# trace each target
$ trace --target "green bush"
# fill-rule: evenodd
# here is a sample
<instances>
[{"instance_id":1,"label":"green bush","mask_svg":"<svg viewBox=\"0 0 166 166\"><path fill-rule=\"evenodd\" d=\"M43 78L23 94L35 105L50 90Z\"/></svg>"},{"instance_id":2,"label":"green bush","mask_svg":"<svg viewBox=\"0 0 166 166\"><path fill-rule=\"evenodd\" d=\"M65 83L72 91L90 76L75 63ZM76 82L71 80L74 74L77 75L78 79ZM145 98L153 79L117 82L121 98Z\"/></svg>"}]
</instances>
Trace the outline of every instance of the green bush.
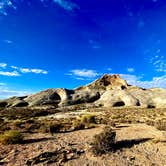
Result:
<instances>
[{"instance_id":1,"label":"green bush","mask_svg":"<svg viewBox=\"0 0 166 166\"><path fill-rule=\"evenodd\" d=\"M5 144L5 145L8 144L18 144L23 143L23 136L20 132L13 130L8 130L10 131L5 131L4 133L0 135L0 143Z\"/></svg>"},{"instance_id":2,"label":"green bush","mask_svg":"<svg viewBox=\"0 0 166 166\"><path fill-rule=\"evenodd\" d=\"M92 144L92 152L96 155L100 155L104 153L111 152L109 151L113 150L113 147L115 143L116 132L111 129L113 128L109 127L105 127L103 131L102 133L101 131L101 133L94 136Z\"/></svg>"}]
</instances>

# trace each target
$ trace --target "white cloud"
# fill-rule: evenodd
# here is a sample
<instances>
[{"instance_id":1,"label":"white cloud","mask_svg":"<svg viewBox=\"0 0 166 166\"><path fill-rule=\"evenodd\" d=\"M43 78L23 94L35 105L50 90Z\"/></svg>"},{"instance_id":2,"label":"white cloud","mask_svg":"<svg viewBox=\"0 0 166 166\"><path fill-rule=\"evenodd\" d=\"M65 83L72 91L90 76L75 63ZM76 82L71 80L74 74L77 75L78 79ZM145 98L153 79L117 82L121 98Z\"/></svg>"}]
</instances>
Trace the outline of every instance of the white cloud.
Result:
<instances>
[{"instance_id":1,"label":"white cloud","mask_svg":"<svg viewBox=\"0 0 166 166\"><path fill-rule=\"evenodd\" d=\"M0 0L0 14L6 16L8 15L8 11L7 13L8 8L16 10L17 8L18 7L14 5L17 3L17 4L22 3L27 0L20 0L16 1L10 0ZM75 3L74 3L70 0L51 0L49 1L57 4L63 8L64 9L68 11L74 11L75 9L79 9L79 6ZM44 6L46 1L47 3L48 1L48 0L37 0L40 1Z\"/></svg>"},{"instance_id":2,"label":"white cloud","mask_svg":"<svg viewBox=\"0 0 166 166\"><path fill-rule=\"evenodd\" d=\"M133 68L127 68L127 71L131 73L135 71L135 69Z\"/></svg>"},{"instance_id":3,"label":"white cloud","mask_svg":"<svg viewBox=\"0 0 166 166\"><path fill-rule=\"evenodd\" d=\"M4 83L0 83L0 99L6 98L14 96L23 96L29 94L33 93L32 92L24 90L22 91L18 90L14 90L6 86L8 85Z\"/></svg>"},{"instance_id":4,"label":"white cloud","mask_svg":"<svg viewBox=\"0 0 166 166\"><path fill-rule=\"evenodd\" d=\"M18 67L14 66L9 66L13 69L18 69Z\"/></svg>"},{"instance_id":5,"label":"white cloud","mask_svg":"<svg viewBox=\"0 0 166 166\"><path fill-rule=\"evenodd\" d=\"M97 41L91 39L90 38L89 43L91 47L91 48L96 49L100 49L101 47L100 43Z\"/></svg>"},{"instance_id":6,"label":"white cloud","mask_svg":"<svg viewBox=\"0 0 166 166\"><path fill-rule=\"evenodd\" d=\"M160 51L158 50L160 50L159 48L156 52L156 55L151 58L149 62L152 64L155 69L155 71L159 72L163 72L166 73L166 62L164 58L164 56L159 55Z\"/></svg>"},{"instance_id":7,"label":"white cloud","mask_svg":"<svg viewBox=\"0 0 166 166\"><path fill-rule=\"evenodd\" d=\"M145 81L141 80L144 78L141 76L139 76L127 74L120 74L122 78L126 80L129 84L139 86L145 88L151 88L155 87L166 88L166 75L165 75L158 77L154 77L149 81Z\"/></svg>"},{"instance_id":8,"label":"white cloud","mask_svg":"<svg viewBox=\"0 0 166 166\"><path fill-rule=\"evenodd\" d=\"M20 0L16 1L10 0L0 0L0 14L1 14L5 16L9 15L8 14L7 10L8 8L16 10L17 8L18 7L14 5L14 3L17 4L15 3L19 4L24 2L25 1L27 0ZM57 4L64 9L68 11L74 11L75 9L79 9L79 6L75 3L74 3L70 0L51 0L49 1ZM37 0L40 2L45 6L45 2L48 3L48 0Z\"/></svg>"},{"instance_id":9,"label":"white cloud","mask_svg":"<svg viewBox=\"0 0 166 166\"><path fill-rule=\"evenodd\" d=\"M79 9L79 6L78 5L74 3L69 0L53 0L53 2L57 3L59 5L63 8L68 11L73 11L75 9Z\"/></svg>"},{"instance_id":10,"label":"white cloud","mask_svg":"<svg viewBox=\"0 0 166 166\"><path fill-rule=\"evenodd\" d=\"M72 75L73 76L77 79L83 80L84 79L89 79L94 78L99 75L101 75L94 70L84 69L73 69L75 70L71 70L68 75Z\"/></svg>"},{"instance_id":11,"label":"white cloud","mask_svg":"<svg viewBox=\"0 0 166 166\"><path fill-rule=\"evenodd\" d=\"M16 76L20 76L20 74L16 71L10 71L12 72L6 71L0 71L0 75L6 76L10 76L15 77Z\"/></svg>"},{"instance_id":12,"label":"white cloud","mask_svg":"<svg viewBox=\"0 0 166 166\"><path fill-rule=\"evenodd\" d=\"M41 74L48 74L48 71L42 69L38 69L24 68L15 66L11 66L11 68L16 70L22 73L28 73Z\"/></svg>"},{"instance_id":13,"label":"white cloud","mask_svg":"<svg viewBox=\"0 0 166 166\"><path fill-rule=\"evenodd\" d=\"M48 71L41 69L37 69L23 68L19 68L19 71L22 73L29 73L42 74L48 74Z\"/></svg>"},{"instance_id":14,"label":"white cloud","mask_svg":"<svg viewBox=\"0 0 166 166\"><path fill-rule=\"evenodd\" d=\"M14 42L10 40L3 40L4 43L11 44Z\"/></svg>"},{"instance_id":15,"label":"white cloud","mask_svg":"<svg viewBox=\"0 0 166 166\"><path fill-rule=\"evenodd\" d=\"M33 73L40 74L48 74L48 71L40 69L31 69L32 74Z\"/></svg>"},{"instance_id":16,"label":"white cloud","mask_svg":"<svg viewBox=\"0 0 166 166\"><path fill-rule=\"evenodd\" d=\"M0 63L0 68L6 68L7 64L5 63Z\"/></svg>"},{"instance_id":17,"label":"white cloud","mask_svg":"<svg viewBox=\"0 0 166 166\"><path fill-rule=\"evenodd\" d=\"M107 68L108 71L112 71L112 68Z\"/></svg>"},{"instance_id":18,"label":"white cloud","mask_svg":"<svg viewBox=\"0 0 166 166\"><path fill-rule=\"evenodd\" d=\"M11 0L1 0L0 5L0 12L1 14L6 16L8 13L6 11L7 7L8 8L16 9L16 5L15 7L13 3Z\"/></svg>"},{"instance_id":19,"label":"white cloud","mask_svg":"<svg viewBox=\"0 0 166 166\"><path fill-rule=\"evenodd\" d=\"M3 86L5 86L7 84L0 82L0 87Z\"/></svg>"},{"instance_id":20,"label":"white cloud","mask_svg":"<svg viewBox=\"0 0 166 166\"><path fill-rule=\"evenodd\" d=\"M19 91L7 89L0 89L0 96L1 100L3 98L8 98L14 96L23 96L31 93L27 91Z\"/></svg>"},{"instance_id":21,"label":"white cloud","mask_svg":"<svg viewBox=\"0 0 166 166\"><path fill-rule=\"evenodd\" d=\"M31 71L31 69L27 68L19 68L20 72L23 73L30 73Z\"/></svg>"}]
</instances>

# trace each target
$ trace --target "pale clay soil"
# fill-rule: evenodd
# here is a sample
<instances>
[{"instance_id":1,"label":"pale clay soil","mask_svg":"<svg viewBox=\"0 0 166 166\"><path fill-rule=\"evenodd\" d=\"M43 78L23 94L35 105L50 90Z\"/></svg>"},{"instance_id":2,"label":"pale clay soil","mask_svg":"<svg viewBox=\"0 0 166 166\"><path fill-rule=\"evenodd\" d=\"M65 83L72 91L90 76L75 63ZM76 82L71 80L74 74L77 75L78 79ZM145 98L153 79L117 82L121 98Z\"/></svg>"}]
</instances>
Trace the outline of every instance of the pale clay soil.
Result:
<instances>
[{"instance_id":1,"label":"pale clay soil","mask_svg":"<svg viewBox=\"0 0 166 166\"><path fill-rule=\"evenodd\" d=\"M24 144L20 145L0 145L0 155L1 163L4 162L2 165L7 166L24 166L27 160L32 158L44 152L50 151L54 151L63 147L66 149L75 148L78 150L84 150L85 152L81 154L75 159L73 159L61 164L67 166L166 166L166 132L157 130L156 128L149 126L145 124L121 124L115 129L117 134L116 140L119 141L127 140L126 145L122 145L116 152L111 152L102 156L96 157L90 152L90 143L94 135L100 133L104 127L101 125L95 128L76 131L72 132L55 134L56 135L46 134L28 134L26 139L34 139L33 143ZM146 139L144 138L150 138L150 140L141 141L137 141L134 145L130 140ZM39 166L46 165L59 165L56 163L51 164L38 164Z\"/></svg>"}]
</instances>

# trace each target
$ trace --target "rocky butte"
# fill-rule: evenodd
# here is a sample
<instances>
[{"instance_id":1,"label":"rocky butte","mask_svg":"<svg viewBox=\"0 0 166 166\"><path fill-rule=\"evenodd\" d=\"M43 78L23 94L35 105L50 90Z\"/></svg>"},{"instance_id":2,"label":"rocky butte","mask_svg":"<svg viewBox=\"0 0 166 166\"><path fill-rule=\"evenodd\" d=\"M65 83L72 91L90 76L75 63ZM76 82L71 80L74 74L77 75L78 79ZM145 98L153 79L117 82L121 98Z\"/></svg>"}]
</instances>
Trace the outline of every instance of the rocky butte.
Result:
<instances>
[{"instance_id":1,"label":"rocky butte","mask_svg":"<svg viewBox=\"0 0 166 166\"><path fill-rule=\"evenodd\" d=\"M6 99L0 101L0 107L21 107L44 106L53 106L58 107L74 105L81 104L86 104L94 106L113 107L130 107L153 108L161 108L166 107L166 89L158 88L145 89L137 86L130 85L118 75L110 75L106 74L102 76L102 77L87 85L79 87L75 89L71 90L63 88L53 89L49 89L42 91L38 93L20 97L13 97Z\"/></svg>"}]
</instances>

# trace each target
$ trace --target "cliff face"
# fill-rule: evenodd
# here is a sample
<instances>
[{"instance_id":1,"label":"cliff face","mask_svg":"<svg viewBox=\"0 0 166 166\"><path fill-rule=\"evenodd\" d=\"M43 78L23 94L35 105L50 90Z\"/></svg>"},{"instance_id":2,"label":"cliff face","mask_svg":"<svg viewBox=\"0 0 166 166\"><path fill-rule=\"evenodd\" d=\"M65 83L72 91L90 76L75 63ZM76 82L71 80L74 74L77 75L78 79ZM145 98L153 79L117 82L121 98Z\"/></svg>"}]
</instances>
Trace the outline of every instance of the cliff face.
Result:
<instances>
[{"instance_id":1,"label":"cliff face","mask_svg":"<svg viewBox=\"0 0 166 166\"><path fill-rule=\"evenodd\" d=\"M128 106L133 107L133 106L142 107L150 107L148 108L157 107L166 107L166 90L157 88L153 89L144 89L139 87L128 85L126 81L122 79L119 75L111 75L105 74L100 78L89 84L78 88L73 90L63 89L65 88L54 89L50 89L34 94L28 96L20 97L14 97L4 100L0 101L0 107L19 107L34 106L38 106L51 105L57 107L72 105L84 103L91 103L97 105L108 107Z\"/></svg>"}]
</instances>

